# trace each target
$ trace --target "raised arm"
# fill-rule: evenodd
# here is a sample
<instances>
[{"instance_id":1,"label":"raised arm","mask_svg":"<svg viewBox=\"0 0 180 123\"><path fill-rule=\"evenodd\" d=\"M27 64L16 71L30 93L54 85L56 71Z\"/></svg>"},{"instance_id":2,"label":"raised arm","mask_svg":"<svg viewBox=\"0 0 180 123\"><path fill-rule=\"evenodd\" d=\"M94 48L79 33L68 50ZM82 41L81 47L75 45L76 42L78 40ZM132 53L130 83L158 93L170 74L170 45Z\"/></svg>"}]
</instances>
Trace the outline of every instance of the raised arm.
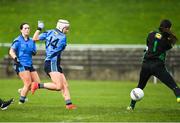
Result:
<instances>
[{"instance_id":1,"label":"raised arm","mask_svg":"<svg viewBox=\"0 0 180 123\"><path fill-rule=\"evenodd\" d=\"M38 27L33 36L33 40L36 41L40 40L39 39L39 35L41 31L44 27L44 23L42 21L38 21Z\"/></svg>"},{"instance_id":2,"label":"raised arm","mask_svg":"<svg viewBox=\"0 0 180 123\"><path fill-rule=\"evenodd\" d=\"M40 40L39 39L40 30L36 30L33 36L33 40L36 41Z\"/></svg>"}]
</instances>

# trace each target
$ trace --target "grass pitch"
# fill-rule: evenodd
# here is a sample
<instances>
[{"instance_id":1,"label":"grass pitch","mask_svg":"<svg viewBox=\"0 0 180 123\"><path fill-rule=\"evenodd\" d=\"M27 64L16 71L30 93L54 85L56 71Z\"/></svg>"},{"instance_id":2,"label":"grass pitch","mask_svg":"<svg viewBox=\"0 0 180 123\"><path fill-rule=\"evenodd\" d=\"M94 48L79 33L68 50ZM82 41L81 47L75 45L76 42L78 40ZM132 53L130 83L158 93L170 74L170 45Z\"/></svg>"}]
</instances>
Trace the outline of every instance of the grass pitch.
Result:
<instances>
[{"instance_id":1,"label":"grass pitch","mask_svg":"<svg viewBox=\"0 0 180 123\"><path fill-rule=\"evenodd\" d=\"M180 121L180 116L179 118L180 110L180 104L177 104L175 97L171 91L162 84L159 83L155 85L152 83L148 83L148 84L144 91L145 92L145 96L142 101L138 102L135 111L132 112L126 111L126 108L129 104L130 97L129 96L131 89L135 87L137 83L133 82L107 81L106 82L100 81L69 81L72 100L79 108L76 110L69 111L65 109L65 105L62 96L57 92L50 91L44 90L38 90L33 96L29 93L28 97L29 101L23 105L18 105L18 100L19 96L16 90L22 86L21 80L15 79L1 79L0 82L1 89L0 90L0 98L7 99L11 97L15 97L15 102L5 111L0 111L0 122L30 122L34 121L41 122L45 121L48 122L87 122L104 122L135 121L148 121L159 122L164 121L175 122Z\"/></svg>"},{"instance_id":2,"label":"grass pitch","mask_svg":"<svg viewBox=\"0 0 180 123\"><path fill-rule=\"evenodd\" d=\"M146 37L149 32L157 28L161 19L168 18L173 21L173 29L178 36L180 35L180 31L179 29L180 25L179 21L180 17L179 11L180 11L180 0L115 0L55 0L50 0L46 1L42 0L0 0L0 42L11 42L19 33L19 27L20 23L24 22L28 22L31 26L32 36L37 27L37 20L43 20L45 23L45 28L48 29L55 28L56 23L59 18L63 18L69 20L71 25L70 33L68 36L68 43L79 44L145 44Z\"/></svg>"}]
</instances>

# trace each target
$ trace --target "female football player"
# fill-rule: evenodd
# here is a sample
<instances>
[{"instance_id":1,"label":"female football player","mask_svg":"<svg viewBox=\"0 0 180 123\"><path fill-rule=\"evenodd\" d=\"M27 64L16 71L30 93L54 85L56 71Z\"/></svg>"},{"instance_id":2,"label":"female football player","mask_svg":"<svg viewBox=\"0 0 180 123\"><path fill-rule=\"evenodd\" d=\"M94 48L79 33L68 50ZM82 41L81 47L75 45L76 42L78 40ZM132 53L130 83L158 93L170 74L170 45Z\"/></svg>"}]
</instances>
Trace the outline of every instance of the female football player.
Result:
<instances>
[{"instance_id":1,"label":"female football player","mask_svg":"<svg viewBox=\"0 0 180 123\"><path fill-rule=\"evenodd\" d=\"M34 82L40 82L40 79L37 72L36 71L33 66L32 59L32 55L35 55L36 53L36 46L34 41L29 37L30 31L30 27L28 23L22 23L20 26L20 30L21 34L16 38L15 38L9 51L10 56L13 58L14 62L14 68L16 72L23 82L24 85L21 91L20 90L20 95L19 104L21 104L25 102L29 89L30 91L31 83Z\"/></svg>"},{"instance_id":2,"label":"female football player","mask_svg":"<svg viewBox=\"0 0 180 123\"><path fill-rule=\"evenodd\" d=\"M32 84L31 89L32 93L34 93L36 89L41 88L50 89L48 90L62 91L62 94L66 103L66 109L76 109L76 106L72 104L70 95L67 81L63 73L63 71L60 65L61 55L62 51L65 49L66 45L66 35L64 34L68 33L69 29L69 22L66 20L59 19L57 23L56 29L48 30L45 32L40 34L40 32L44 26L45 25L41 22L38 23L38 28L34 34L33 39L35 41L41 40L45 40L46 50L46 57L44 67L44 69L48 76L51 78L52 82L48 83L38 83L36 82Z\"/></svg>"},{"instance_id":3,"label":"female football player","mask_svg":"<svg viewBox=\"0 0 180 123\"><path fill-rule=\"evenodd\" d=\"M156 77L174 92L175 95L178 103L180 103L180 89L170 74L167 70L165 66L166 51L170 50L177 41L177 39L175 35L171 32L171 23L169 20L165 19L166 20L162 20L159 27L159 30L157 31L150 32L147 38L147 49L145 52L141 70L139 82L137 88L139 88L144 89L150 76L152 75ZM131 101L130 106L126 109L131 110L133 110L135 107L136 101L132 100Z\"/></svg>"}]
</instances>

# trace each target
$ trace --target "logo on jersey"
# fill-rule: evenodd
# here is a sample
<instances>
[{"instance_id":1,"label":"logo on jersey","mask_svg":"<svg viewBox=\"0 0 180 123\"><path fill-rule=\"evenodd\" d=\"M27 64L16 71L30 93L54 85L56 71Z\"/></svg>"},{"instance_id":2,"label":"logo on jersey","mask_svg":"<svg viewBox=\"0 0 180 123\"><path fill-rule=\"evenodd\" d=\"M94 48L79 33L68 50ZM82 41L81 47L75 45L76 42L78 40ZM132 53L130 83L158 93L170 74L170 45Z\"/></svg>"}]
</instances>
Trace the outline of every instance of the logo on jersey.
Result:
<instances>
[{"instance_id":1,"label":"logo on jersey","mask_svg":"<svg viewBox=\"0 0 180 123\"><path fill-rule=\"evenodd\" d=\"M158 39L161 39L162 37L163 36L159 33L156 33L155 37Z\"/></svg>"},{"instance_id":2,"label":"logo on jersey","mask_svg":"<svg viewBox=\"0 0 180 123\"><path fill-rule=\"evenodd\" d=\"M54 31L55 35L58 35L58 32L55 31L55 33Z\"/></svg>"}]
</instances>

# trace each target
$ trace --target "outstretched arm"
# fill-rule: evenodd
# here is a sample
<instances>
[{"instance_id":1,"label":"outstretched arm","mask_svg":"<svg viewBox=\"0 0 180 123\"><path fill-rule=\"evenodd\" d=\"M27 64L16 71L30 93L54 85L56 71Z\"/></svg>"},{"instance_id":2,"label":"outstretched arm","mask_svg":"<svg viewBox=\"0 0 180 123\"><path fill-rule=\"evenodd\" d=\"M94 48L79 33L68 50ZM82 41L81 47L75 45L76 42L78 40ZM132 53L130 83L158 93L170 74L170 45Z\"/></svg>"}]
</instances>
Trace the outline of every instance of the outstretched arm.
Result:
<instances>
[{"instance_id":1,"label":"outstretched arm","mask_svg":"<svg viewBox=\"0 0 180 123\"><path fill-rule=\"evenodd\" d=\"M40 40L39 39L40 30L36 30L33 36L33 40L36 41Z\"/></svg>"}]
</instances>

